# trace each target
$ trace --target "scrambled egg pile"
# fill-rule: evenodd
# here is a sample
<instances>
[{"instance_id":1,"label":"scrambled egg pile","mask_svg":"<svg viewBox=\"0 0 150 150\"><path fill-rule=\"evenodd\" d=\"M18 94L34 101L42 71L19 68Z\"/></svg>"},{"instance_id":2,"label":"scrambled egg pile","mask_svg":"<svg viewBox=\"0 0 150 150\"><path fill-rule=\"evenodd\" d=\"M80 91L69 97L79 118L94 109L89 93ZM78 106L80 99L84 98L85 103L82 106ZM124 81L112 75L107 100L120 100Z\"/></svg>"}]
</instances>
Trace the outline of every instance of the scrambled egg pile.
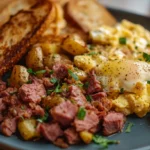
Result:
<instances>
[{"instance_id":1,"label":"scrambled egg pile","mask_svg":"<svg viewBox=\"0 0 150 150\"><path fill-rule=\"evenodd\" d=\"M107 92L109 96L113 101L113 106L116 111L122 112L126 115L134 113L140 117L143 117L146 113L150 111L150 63L149 65L150 59L150 32L140 25L135 24L130 22L126 20L124 20L118 24L114 27L106 26L102 26L99 28L94 30L89 33L90 38L93 44L89 46L90 52L86 54L82 55L78 55L74 57L74 62L76 66L84 70L88 70L94 67L96 68L96 73L103 86L105 91Z\"/></svg>"}]
</instances>

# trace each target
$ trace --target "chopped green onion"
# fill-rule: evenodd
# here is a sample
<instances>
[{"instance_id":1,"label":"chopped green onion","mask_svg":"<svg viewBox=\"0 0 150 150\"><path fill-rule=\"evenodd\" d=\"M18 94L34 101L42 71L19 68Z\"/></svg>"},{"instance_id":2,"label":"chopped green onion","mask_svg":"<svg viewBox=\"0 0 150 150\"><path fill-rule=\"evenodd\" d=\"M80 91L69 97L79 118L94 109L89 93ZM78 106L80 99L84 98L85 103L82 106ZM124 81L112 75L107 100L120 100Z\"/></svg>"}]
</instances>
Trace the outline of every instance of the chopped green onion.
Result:
<instances>
[{"instance_id":1,"label":"chopped green onion","mask_svg":"<svg viewBox=\"0 0 150 150\"><path fill-rule=\"evenodd\" d=\"M146 82L148 83L146 84L150 84L150 80Z\"/></svg>"},{"instance_id":2,"label":"chopped green onion","mask_svg":"<svg viewBox=\"0 0 150 150\"><path fill-rule=\"evenodd\" d=\"M30 74L35 75L35 72L31 69L33 68L29 68L28 70L27 68L27 72Z\"/></svg>"},{"instance_id":3,"label":"chopped green onion","mask_svg":"<svg viewBox=\"0 0 150 150\"><path fill-rule=\"evenodd\" d=\"M40 71L36 71L35 74L37 75L38 74L42 74L46 73L46 70L38 70Z\"/></svg>"},{"instance_id":4,"label":"chopped green onion","mask_svg":"<svg viewBox=\"0 0 150 150\"><path fill-rule=\"evenodd\" d=\"M93 141L97 144L101 145L103 148L108 148L108 145L111 144L119 144L120 142L116 140L110 140L104 137L98 135L94 135L93 137Z\"/></svg>"},{"instance_id":5,"label":"chopped green onion","mask_svg":"<svg viewBox=\"0 0 150 150\"><path fill-rule=\"evenodd\" d=\"M50 79L50 82L54 84L55 84L59 81L58 80L57 78L54 78Z\"/></svg>"},{"instance_id":6,"label":"chopped green onion","mask_svg":"<svg viewBox=\"0 0 150 150\"><path fill-rule=\"evenodd\" d=\"M77 80L75 81L79 80L78 76L70 70L68 70L69 75L75 80Z\"/></svg>"},{"instance_id":7,"label":"chopped green onion","mask_svg":"<svg viewBox=\"0 0 150 150\"><path fill-rule=\"evenodd\" d=\"M125 45L127 41L128 40L124 37L120 37L122 38L119 38L119 43L123 45Z\"/></svg>"},{"instance_id":8,"label":"chopped green onion","mask_svg":"<svg viewBox=\"0 0 150 150\"><path fill-rule=\"evenodd\" d=\"M85 108L81 107L80 107L78 111L78 112L77 116L79 120L84 120L85 116L86 116L86 112Z\"/></svg>"},{"instance_id":9,"label":"chopped green onion","mask_svg":"<svg viewBox=\"0 0 150 150\"><path fill-rule=\"evenodd\" d=\"M37 121L42 123L43 122L47 121L49 116L48 112L45 112L45 115L42 117L37 119Z\"/></svg>"},{"instance_id":10,"label":"chopped green onion","mask_svg":"<svg viewBox=\"0 0 150 150\"><path fill-rule=\"evenodd\" d=\"M49 72L50 74L51 75L55 72L52 70Z\"/></svg>"},{"instance_id":11,"label":"chopped green onion","mask_svg":"<svg viewBox=\"0 0 150 150\"><path fill-rule=\"evenodd\" d=\"M92 55L97 55L98 53L93 51L93 52L88 53L88 55L94 56Z\"/></svg>"},{"instance_id":12,"label":"chopped green onion","mask_svg":"<svg viewBox=\"0 0 150 150\"><path fill-rule=\"evenodd\" d=\"M146 53L143 53L143 58L144 58L146 62L150 62L150 55Z\"/></svg>"},{"instance_id":13,"label":"chopped green onion","mask_svg":"<svg viewBox=\"0 0 150 150\"><path fill-rule=\"evenodd\" d=\"M91 102L92 100L92 99L91 95L87 95L86 97L87 101Z\"/></svg>"},{"instance_id":14,"label":"chopped green onion","mask_svg":"<svg viewBox=\"0 0 150 150\"><path fill-rule=\"evenodd\" d=\"M83 87L87 89L89 86L89 82L85 82Z\"/></svg>"},{"instance_id":15,"label":"chopped green onion","mask_svg":"<svg viewBox=\"0 0 150 150\"><path fill-rule=\"evenodd\" d=\"M127 127L125 131L126 133L130 133L131 131L132 126L135 125L133 123L129 122Z\"/></svg>"}]
</instances>

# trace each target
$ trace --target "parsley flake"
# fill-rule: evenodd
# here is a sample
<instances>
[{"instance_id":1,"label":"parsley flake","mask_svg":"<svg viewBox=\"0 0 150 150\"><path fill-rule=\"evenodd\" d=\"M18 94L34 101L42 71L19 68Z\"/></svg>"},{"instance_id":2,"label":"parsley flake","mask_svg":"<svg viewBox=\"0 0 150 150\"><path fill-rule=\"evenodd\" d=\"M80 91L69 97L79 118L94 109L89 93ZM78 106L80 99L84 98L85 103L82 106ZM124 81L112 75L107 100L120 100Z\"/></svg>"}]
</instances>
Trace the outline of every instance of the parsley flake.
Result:
<instances>
[{"instance_id":1,"label":"parsley flake","mask_svg":"<svg viewBox=\"0 0 150 150\"><path fill-rule=\"evenodd\" d=\"M35 73L32 68L28 68L30 69L27 69L27 72L30 74L35 75Z\"/></svg>"},{"instance_id":2,"label":"parsley flake","mask_svg":"<svg viewBox=\"0 0 150 150\"><path fill-rule=\"evenodd\" d=\"M87 101L91 102L92 100L92 99L91 95L87 95L86 97Z\"/></svg>"},{"instance_id":3,"label":"parsley flake","mask_svg":"<svg viewBox=\"0 0 150 150\"><path fill-rule=\"evenodd\" d=\"M54 91L56 93L61 93L63 91L60 89L60 85L59 82Z\"/></svg>"},{"instance_id":4,"label":"parsley flake","mask_svg":"<svg viewBox=\"0 0 150 150\"><path fill-rule=\"evenodd\" d=\"M78 111L78 112L77 116L79 120L84 120L85 116L86 116L86 112L85 108L81 107L80 107Z\"/></svg>"},{"instance_id":5,"label":"parsley flake","mask_svg":"<svg viewBox=\"0 0 150 150\"><path fill-rule=\"evenodd\" d=\"M144 58L146 62L150 62L150 55L146 53L143 53L143 58Z\"/></svg>"},{"instance_id":6,"label":"parsley flake","mask_svg":"<svg viewBox=\"0 0 150 150\"><path fill-rule=\"evenodd\" d=\"M52 70L49 72L50 74L51 75L55 72Z\"/></svg>"},{"instance_id":7,"label":"parsley flake","mask_svg":"<svg viewBox=\"0 0 150 150\"><path fill-rule=\"evenodd\" d=\"M48 112L45 112L45 115L42 117L37 119L37 121L42 123L43 122L47 121L49 116Z\"/></svg>"},{"instance_id":8,"label":"parsley flake","mask_svg":"<svg viewBox=\"0 0 150 150\"><path fill-rule=\"evenodd\" d=\"M53 78L49 80L51 81L50 82L54 84L58 83L58 79L57 78Z\"/></svg>"},{"instance_id":9,"label":"parsley flake","mask_svg":"<svg viewBox=\"0 0 150 150\"><path fill-rule=\"evenodd\" d=\"M75 81L79 80L78 76L70 70L68 70L69 75L75 80L77 80Z\"/></svg>"},{"instance_id":10,"label":"parsley flake","mask_svg":"<svg viewBox=\"0 0 150 150\"><path fill-rule=\"evenodd\" d=\"M111 144L119 144L120 142L116 140L110 140L101 136L97 135L94 135L93 138L94 143L101 145L103 148L108 148L108 145Z\"/></svg>"},{"instance_id":11,"label":"parsley flake","mask_svg":"<svg viewBox=\"0 0 150 150\"><path fill-rule=\"evenodd\" d=\"M150 84L150 80L149 81L148 79L147 84Z\"/></svg>"},{"instance_id":12,"label":"parsley flake","mask_svg":"<svg viewBox=\"0 0 150 150\"><path fill-rule=\"evenodd\" d=\"M127 127L125 131L126 133L130 133L131 131L132 126L135 125L133 123L129 122Z\"/></svg>"},{"instance_id":13,"label":"parsley flake","mask_svg":"<svg viewBox=\"0 0 150 150\"><path fill-rule=\"evenodd\" d=\"M46 73L46 70L38 70L40 71L36 71L35 74L37 75L38 74L42 74Z\"/></svg>"},{"instance_id":14,"label":"parsley flake","mask_svg":"<svg viewBox=\"0 0 150 150\"><path fill-rule=\"evenodd\" d=\"M89 86L89 82L85 82L83 86L86 90Z\"/></svg>"},{"instance_id":15,"label":"parsley flake","mask_svg":"<svg viewBox=\"0 0 150 150\"><path fill-rule=\"evenodd\" d=\"M88 55L94 56L92 55L97 55L98 53L93 51L93 52L88 53Z\"/></svg>"},{"instance_id":16,"label":"parsley flake","mask_svg":"<svg viewBox=\"0 0 150 150\"><path fill-rule=\"evenodd\" d=\"M119 38L119 43L123 45L125 45L127 41L128 40L124 37L120 37L122 38Z\"/></svg>"}]
</instances>

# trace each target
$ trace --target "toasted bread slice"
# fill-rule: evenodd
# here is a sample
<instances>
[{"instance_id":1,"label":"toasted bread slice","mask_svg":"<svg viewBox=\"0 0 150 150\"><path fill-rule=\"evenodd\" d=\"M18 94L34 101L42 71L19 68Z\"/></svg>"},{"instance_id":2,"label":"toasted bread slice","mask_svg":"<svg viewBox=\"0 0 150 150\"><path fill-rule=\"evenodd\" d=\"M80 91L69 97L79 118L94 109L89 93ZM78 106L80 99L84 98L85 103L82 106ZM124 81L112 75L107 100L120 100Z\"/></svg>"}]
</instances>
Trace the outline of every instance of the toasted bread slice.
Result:
<instances>
[{"instance_id":1,"label":"toasted bread slice","mask_svg":"<svg viewBox=\"0 0 150 150\"><path fill-rule=\"evenodd\" d=\"M0 27L4 24L9 20L11 16L17 14L19 11L24 10L28 10L37 3L37 0L7 0L7 4L4 0L4 2L0 2L1 5L2 3L0 11Z\"/></svg>"},{"instance_id":2,"label":"toasted bread slice","mask_svg":"<svg viewBox=\"0 0 150 150\"><path fill-rule=\"evenodd\" d=\"M98 27L103 24L109 25L113 25L116 24L116 19L108 12L106 8L105 8L101 5L95 0L73 0L69 1L66 7L66 12L69 17L75 22L79 25L84 32L87 32Z\"/></svg>"},{"instance_id":3,"label":"toasted bread slice","mask_svg":"<svg viewBox=\"0 0 150 150\"><path fill-rule=\"evenodd\" d=\"M29 11L21 11L16 14L17 15L12 16L10 20L0 28L0 76L13 66L13 65L19 61L21 57L25 54L30 43L36 36L44 31L44 27L45 29L48 23L49 24L52 19L51 11L52 9L52 4L48 1L41 2L42 0L41 1L37 1L36 5L28 10Z\"/></svg>"}]
</instances>

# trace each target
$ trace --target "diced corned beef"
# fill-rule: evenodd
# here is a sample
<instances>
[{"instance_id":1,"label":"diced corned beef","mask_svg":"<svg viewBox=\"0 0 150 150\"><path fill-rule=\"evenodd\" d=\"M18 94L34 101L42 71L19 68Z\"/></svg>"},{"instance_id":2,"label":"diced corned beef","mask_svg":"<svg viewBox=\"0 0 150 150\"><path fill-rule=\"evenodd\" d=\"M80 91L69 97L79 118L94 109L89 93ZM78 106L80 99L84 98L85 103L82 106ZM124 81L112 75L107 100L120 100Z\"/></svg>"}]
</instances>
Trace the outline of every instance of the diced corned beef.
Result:
<instances>
[{"instance_id":1,"label":"diced corned beef","mask_svg":"<svg viewBox=\"0 0 150 150\"><path fill-rule=\"evenodd\" d=\"M25 84L21 86L19 90L19 94L22 100L26 102L30 102L39 103L41 100L41 98L46 96L46 91L44 85L40 83L36 82L36 83L29 84Z\"/></svg>"},{"instance_id":2,"label":"diced corned beef","mask_svg":"<svg viewBox=\"0 0 150 150\"><path fill-rule=\"evenodd\" d=\"M0 122L2 122L4 118L4 117L1 113L0 115Z\"/></svg>"},{"instance_id":3,"label":"diced corned beef","mask_svg":"<svg viewBox=\"0 0 150 150\"><path fill-rule=\"evenodd\" d=\"M54 84L50 82L50 78L45 77L43 78L42 78L44 86L46 87L44 88L50 88L54 86Z\"/></svg>"},{"instance_id":4,"label":"diced corned beef","mask_svg":"<svg viewBox=\"0 0 150 150\"><path fill-rule=\"evenodd\" d=\"M18 97L15 95L11 95L13 96L7 96L2 98L4 103L7 105L11 106L16 104L19 103Z\"/></svg>"},{"instance_id":5,"label":"diced corned beef","mask_svg":"<svg viewBox=\"0 0 150 150\"><path fill-rule=\"evenodd\" d=\"M70 124L74 119L77 113L77 109L78 109L76 105L73 104L69 101L65 101L61 103L57 106L53 107L50 111L51 114L54 119L55 120L61 124L61 125L66 126L70 125Z\"/></svg>"},{"instance_id":6,"label":"diced corned beef","mask_svg":"<svg viewBox=\"0 0 150 150\"><path fill-rule=\"evenodd\" d=\"M35 106L35 108L33 110L33 114L37 116L44 116L45 112L43 108L39 105Z\"/></svg>"},{"instance_id":7,"label":"diced corned beef","mask_svg":"<svg viewBox=\"0 0 150 150\"><path fill-rule=\"evenodd\" d=\"M121 131L123 127L125 122L125 118L124 114L116 112L112 112L114 111L110 112L104 117L103 128L103 134L107 136L117 132Z\"/></svg>"},{"instance_id":8,"label":"diced corned beef","mask_svg":"<svg viewBox=\"0 0 150 150\"><path fill-rule=\"evenodd\" d=\"M6 83L1 80L0 81L0 92L6 89Z\"/></svg>"},{"instance_id":9,"label":"diced corned beef","mask_svg":"<svg viewBox=\"0 0 150 150\"><path fill-rule=\"evenodd\" d=\"M98 123L98 125L94 127L89 130L91 133L95 133L99 131L100 129L100 125Z\"/></svg>"},{"instance_id":10,"label":"diced corned beef","mask_svg":"<svg viewBox=\"0 0 150 150\"><path fill-rule=\"evenodd\" d=\"M14 132L15 134L16 128L16 119L15 118L11 119L8 118L4 120L1 125L1 130L4 135L9 136L11 136Z\"/></svg>"},{"instance_id":11,"label":"diced corned beef","mask_svg":"<svg viewBox=\"0 0 150 150\"><path fill-rule=\"evenodd\" d=\"M93 105L100 111L109 111L112 107L112 101L106 97L102 98L101 98L94 101L92 101L92 105Z\"/></svg>"},{"instance_id":12,"label":"diced corned beef","mask_svg":"<svg viewBox=\"0 0 150 150\"><path fill-rule=\"evenodd\" d=\"M84 105L87 101L85 97L80 88L74 85L72 85L69 87L70 97L69 98L73 100L77 103L77 105L81 106Z\"/></svg>"},{"instance_id":13,"label":"diced corned beef","mask_svg":"<svg viewBox=\"0 0 150 150\"><path fill-rule=\"evenodd\" d=\"M68 148L69 146L64 140L63 138L57 138L59 139L55 139L57 140L53 142L53 144L61 148Z\"/></svg>"},{"instance_id":14,"label":"diced corned beef","mask_svg":"<svg viewBox=\"0 0 150 150\"><path fill-rule=\"evenodd\" d=\"M58 123L54 123L50 124L46 123L43 123L39 125L38 129L41 134L48 140L52 142L53 142L59 137L63 135L63 132Z\"/></svg>"},{"instance_id":15,"label":"diced corned beef","mask_svg":"<svg viewBox=\"0 0 150 150\"><path fill-rule=\"evenodd\" d=\"M63 79L67 77L68 75L68 71L67 67L63 64L59 63L57 63L53 66L52 70L53 68L54 74L53 72L52 76L58 78L59 79Z\"/></svg>"},{"instance_id":16,"label":"diced corned beef","mask_svg":"<svg viewBox=\"0 0 150 150\"><path fill-rule=\"evenodd\" d=\"M92 69L89 73L87 81L88 83L88 87L86 89L87 94L92 94L102 91L102 88L99 81L98 81L96 77L94 69L93 71Z\"/></svg>"},{"instance_id":17,"label":"diced corned beef","mask_svg":"<svg viewBox=\"0 0 150 150\"><path fill-rule=\"evenodd\" d=\"M80 132L81 131L88 130L92 129L92 128L97 126L99 122L99 118L98 117L95 113L94 111L86 111L86 115L84 119L85 120L80 120L77 118L75 119L74 124L74 125L76 129L76 131Z\"/></svg>"},{"instance_id":18,"label":"diced corned beef","mask_svg":"<svg viewBox=\"0 0 150 150\"><path fill-rule=\"evenodd\" d=\"M71 127L73 128L69 128L64 131L65 136L69 144L76 144L80 142L80 140L79 133L74 129L76 128Z\"/></svg>"},{"instance_id":19,"label":"diced corned beef","mask_svg":"<svg viewBox=\"0 0 150 150\"><path fill-rule=\"evenodd\" d=\"M0 112L1 112L6 109L6 106L4 102L3 103L3 98L0 98Z\"/></svg>"},{"instance_id":20,"label":"diced corned beef","mask_svg":"<svg viewBox=\"0 0 150 150\"><path fill-rule=\"evenodd\" d=\"M95 94L93 94L91 95L93 100L101 100L102 98L107 97L107 94L104 92L99 92Z\"/></svg>"},{"instance_id":21,"label":"diced corned beef","mask_svg":"<svg viewBox=\"0 0 150 150\"><path fill-rule=\"evenodd\" d=\"M14 88L10 87L4 90L5 91L0 92L0 97L10 96L11 95L17 93L17 88Z\"/></svg>"}]
</instances>

